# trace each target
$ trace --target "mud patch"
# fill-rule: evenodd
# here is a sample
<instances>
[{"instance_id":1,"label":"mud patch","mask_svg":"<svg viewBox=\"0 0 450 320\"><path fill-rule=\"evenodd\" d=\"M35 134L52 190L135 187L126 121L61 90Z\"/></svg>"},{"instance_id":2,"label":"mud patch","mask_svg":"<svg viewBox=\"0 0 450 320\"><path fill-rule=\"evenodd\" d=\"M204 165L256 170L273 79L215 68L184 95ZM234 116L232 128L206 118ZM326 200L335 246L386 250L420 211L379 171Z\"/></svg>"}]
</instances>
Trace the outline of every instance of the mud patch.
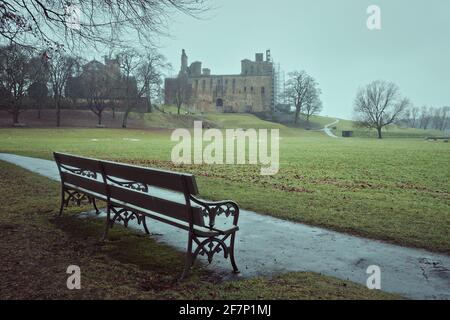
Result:
<instances>
[{"instance_id":1,"label":"mud patch","mask_svg":"<svg viewBox=\"0 0 450 320\"><path fill-rule=\"evenodd\" d=\"M441 261L429 259L430 258L422 258L420 259L419 260L419 264L423 275L426 280L429 280L430 277L437 277L445 280L450 281L450 270L443 265Z\"/></svg>"}]
</instances>

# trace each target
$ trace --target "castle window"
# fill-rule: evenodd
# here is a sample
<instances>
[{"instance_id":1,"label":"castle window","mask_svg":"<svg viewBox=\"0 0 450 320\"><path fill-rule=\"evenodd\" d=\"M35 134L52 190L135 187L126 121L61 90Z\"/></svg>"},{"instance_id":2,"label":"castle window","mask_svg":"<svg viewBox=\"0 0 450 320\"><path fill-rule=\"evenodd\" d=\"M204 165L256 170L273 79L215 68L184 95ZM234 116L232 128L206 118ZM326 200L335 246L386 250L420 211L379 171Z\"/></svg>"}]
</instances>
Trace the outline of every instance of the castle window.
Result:
<instances>
[{"instance_id":1,"label":"castle window","mask_svg":"<svg viewBox=\"0 0 450 320\"><path fill-rule=\"evenodd\" d=\"M251 93L253 93L254 89L255 88L251 87Z\"/></svg>"},{"instance_id":2,"label":"castle window","mask_svg":"<svg viewBox=\"0 0 450 320\"><path fill-rule=\"evenodd\" d=\"M264 95L265 93L265 87L261 87L261 94Z\"/></svg>"},{"instance_id":3,"label":"castle window","mask_svg":"<svg viewBox=\"0 0 450 320\"><path fill-rule=\"evenodd\" d=\"M234 95L236 92L236 79L233 79L232 84L232 91Z\"/></svg>"},{"instance_id":4,"label":"castle window","mask_svg":"<svg viewBox=\"0 0 450 320\"><path fill-rule=\"evenodd\" d=\"M206 80L203 80L202 83L202 91L204 94L206 85Z\"/></svg>"},{"instance_id":5,"label":"castle window","mask_svg":"<svg viewBox=\"0 0 450 320\"><path fill-rule=\"evenodd\" d=\"M247 87L244 87L244 93L248 92L247 91Z\"/></svg>"}]
</instances>

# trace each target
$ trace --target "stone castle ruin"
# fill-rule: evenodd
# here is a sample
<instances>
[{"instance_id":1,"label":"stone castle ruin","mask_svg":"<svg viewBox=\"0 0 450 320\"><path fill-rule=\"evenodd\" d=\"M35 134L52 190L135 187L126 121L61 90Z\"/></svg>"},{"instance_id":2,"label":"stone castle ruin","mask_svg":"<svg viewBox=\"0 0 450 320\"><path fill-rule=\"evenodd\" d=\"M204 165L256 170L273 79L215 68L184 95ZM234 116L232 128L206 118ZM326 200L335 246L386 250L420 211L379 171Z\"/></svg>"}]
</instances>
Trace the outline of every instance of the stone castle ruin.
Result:
<instances>
[{"instance_id":1,"label":"stone castle ruin","mask_svg":"<svg viewBox=\"0 0 450 320\"><path fill-rule=\"evenodd\" d=\"M181 58L181 68L177 77L165 79L165 104L176 104L177 98L182 94L184 97L183 104L194 111L207 112L217 111L218 112L258 112L272 110L275 104L274 83L274 67L269 50L267 50L265 60L263 53L256 53L254 62L248 59L241 60L241 73L232 75L217 75L211 74L211 70L207 68L202 68L202 63L198 61L191 63L188 67L188 58L183 48Z\"/></svg>"}]
</instances>

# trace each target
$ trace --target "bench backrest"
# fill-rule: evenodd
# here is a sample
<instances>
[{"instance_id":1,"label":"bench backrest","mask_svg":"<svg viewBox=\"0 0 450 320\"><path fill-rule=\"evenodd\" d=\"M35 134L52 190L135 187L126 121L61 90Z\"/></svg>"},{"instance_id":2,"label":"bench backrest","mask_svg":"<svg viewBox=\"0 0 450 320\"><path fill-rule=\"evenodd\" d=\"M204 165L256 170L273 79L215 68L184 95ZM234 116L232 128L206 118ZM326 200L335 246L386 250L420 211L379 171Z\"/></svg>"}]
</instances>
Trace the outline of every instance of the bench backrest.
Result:
<instances>
[{"instance_id":1,"label":"bench backrest","mask_svg":"<svg viewBox=\"0 0 450 320\"><path fill-rule=\"evenodd\" d=\"M194 175L185 174L176 172L143 167L108 161L101 161L103 166L104 171L107 177L118 178L129 181L139 183L143 185L153 186L174 191L183 193L186 191L190 194L197 195L198 191Z\"/></svg>"},{"instance_id":2,"label":"bench backrest","mask_svg":"<svg viewBox=\"0 0 450 320\"><path fill-rule=\"evenodd\" d=\"M101 161L108 185L109 193L111 198L144 208L182 221L189 222L190 218L189 207L190 207L189 194L196 195L198 191L195 179L193 175L130 165L106 161ZM157 196L152 191L152 187L166 189L180 193L183 197L177 198L182 201L170 200ZM192 215L193 223L197 225L204 226L203 216L200 208L196 207L192 207Z\"/></svg>"},{"instance_id":3,"label":"bench backrest","mask_svg":"<svg viewBox=\"0 0 450 320\"><path fill-rule=\"evenodd\" d=\"M54 158L60 172L62 182L69 183L87 190L93 192L106 196L106 190L103 178L101 162L99 160L95 159L81 157L59 153L54 153Z\"/></svg>"},{"instance_id":4,"label":"bench backrest","mask_svg":"<svg viewBox=\"0 0 450 320\"><path fill-rule=\"evenodd\" d=\"M189 196L199 194L194 176L192 175L125 164L108 161L79 157L67 154L55 153L55 159L62 170L60 178L64 181L95 192L105 194L112 199L122 201L128 204L147 209L169 217L187 222L191 222L196 225L204 226L204 221L201 209L195 206L191 207ZM152 193L152 187L155 187L177 192L183 196L176 199L166 199L158 196ZM81 170L85 170L86 173L95 172L97 181L81 174L67 172L67 166Z\"/></svg>"}]
</instances>

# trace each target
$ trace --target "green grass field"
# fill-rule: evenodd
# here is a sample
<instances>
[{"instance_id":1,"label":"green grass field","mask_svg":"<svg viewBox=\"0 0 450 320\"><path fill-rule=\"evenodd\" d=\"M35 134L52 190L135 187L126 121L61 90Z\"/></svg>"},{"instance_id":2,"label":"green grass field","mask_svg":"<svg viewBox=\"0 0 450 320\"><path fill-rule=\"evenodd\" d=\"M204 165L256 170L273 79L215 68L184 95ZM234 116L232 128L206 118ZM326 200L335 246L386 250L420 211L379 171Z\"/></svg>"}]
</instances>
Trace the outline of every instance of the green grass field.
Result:
<instances>
[{"instance_id":1,"label":"green grass field","mask_svg":"<svg viewBox=\"0 0 450 320\"><path fill-rule=\"evenodd\" d=\"M375 290L370 290L354 283L309 272L288 273L274 277L227 281L222 281L199 263L182 282L176 282L184 265L184 254L148 237L118 226L111 230L108 241L99 241L105 222L94 218L76 219L79 212L89 208L72 206L66 209L62 217L57 216L60 187L58 183L10 164L0 162L0 255L2 259L0 265L0 299L208 299L398 299L402 297ZM82 271L82 290L67 290L66 284L67 276L66 271L68 264L78 264Z\"/></svg>"},{"instance_id":2,"label":"green grass field","mask_svg":"<svg viewBox=\"0 0 450 320\"><path fill-rule=\"evenodd\" d=\"M441 142L429 142L416 138L389 138L381 140L364 138L330 139L323 133L285 127L279 124L267 123L249 115L228 115L210 114L205 116L195 115L196 119L206 119L219 128L234 127L279 128L281 133L280 148L280 172L274 176L259 176L259 167L246 165L195 165L175 166L170 161L171 148L175 145L170 140L171 130L164 129L146 130L80 129L0 129L0 151L51 159L51 151L59 151L191 172L197 175L202 196L213 199L232 198L244 208L282 218L409 246L421 247L450 254L450 213L449 208L450 144ZM187 124L185 118L181 122Z\"/></svg>"}]
</instances>

